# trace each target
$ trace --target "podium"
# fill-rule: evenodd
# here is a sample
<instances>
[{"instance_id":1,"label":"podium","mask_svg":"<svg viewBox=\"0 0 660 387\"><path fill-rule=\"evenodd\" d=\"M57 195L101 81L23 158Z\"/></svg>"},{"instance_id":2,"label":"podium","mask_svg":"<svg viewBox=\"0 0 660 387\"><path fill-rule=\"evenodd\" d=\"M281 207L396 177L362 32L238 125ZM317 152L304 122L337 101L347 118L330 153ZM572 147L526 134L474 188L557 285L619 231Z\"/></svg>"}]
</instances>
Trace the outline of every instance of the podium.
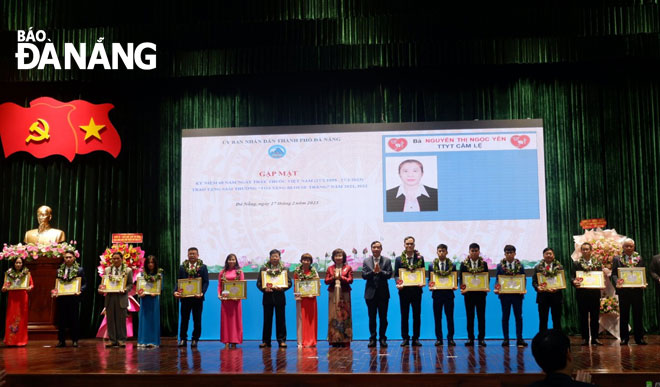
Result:
<instances>
[{"instance_id":1,"label":"podium","mask_svg":"<svg viewBox=\"0 0 660 387\"><path fill-rule=\"evenodd\" d=\"M57 270L63 261L62 258L55 258L41 257L35 260L26 263L32 277L34 288L29 294L29 303L28 340L56 340L58 331L56 324L56 304L55 299L51 297L51 290L54 289Z\"/></svg>"}]
</instances>

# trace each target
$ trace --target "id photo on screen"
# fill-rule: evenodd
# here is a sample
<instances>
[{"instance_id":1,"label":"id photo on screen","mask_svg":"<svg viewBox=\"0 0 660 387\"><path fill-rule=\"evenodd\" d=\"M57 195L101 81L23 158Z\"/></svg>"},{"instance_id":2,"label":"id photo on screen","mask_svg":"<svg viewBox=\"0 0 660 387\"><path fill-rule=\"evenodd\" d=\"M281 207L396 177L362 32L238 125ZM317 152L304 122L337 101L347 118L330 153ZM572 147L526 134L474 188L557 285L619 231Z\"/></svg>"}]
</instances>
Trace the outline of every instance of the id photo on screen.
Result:
<instances>
[{"instance_id":1,"label":"id photo on screen","mask_svg":"<svg viewBox=\"0 0 660 387\"><path fill-rule=\"evenodd\" d=\"M386 162L386 180L387 184L386 197L386 212L415 212L438 211L437 164L436 157L387 157Z\"/></svg>"}]
</instances>

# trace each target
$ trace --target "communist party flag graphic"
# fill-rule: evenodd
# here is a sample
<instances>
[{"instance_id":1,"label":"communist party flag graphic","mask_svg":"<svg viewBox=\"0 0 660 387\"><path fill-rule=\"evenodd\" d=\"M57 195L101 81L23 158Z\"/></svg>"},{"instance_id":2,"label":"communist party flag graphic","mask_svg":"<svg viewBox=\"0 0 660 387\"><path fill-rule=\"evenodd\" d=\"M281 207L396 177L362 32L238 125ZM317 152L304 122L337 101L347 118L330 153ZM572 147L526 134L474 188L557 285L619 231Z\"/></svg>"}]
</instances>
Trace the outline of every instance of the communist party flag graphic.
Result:
<instances>
[{"instance_id":1,"label":"communist party flag graphic","mask_svg":"<svg viewBox=\"0 0 660 387\"><path fill-rule=\"evenodd\" d=\"M5 157L19 151L25 151L38 158L59 154L72 161L76 154L85 154L95 151L104 151L116 158L121 148L121 141L118 133L110 121L107 113L113 108L113 104L94 104L81 100L62 102L49 97L41 97L30 102L30 108L24 108L12 103L5 103L0 105L0 137L2 141Z\"/></svg>"}]
</instances>

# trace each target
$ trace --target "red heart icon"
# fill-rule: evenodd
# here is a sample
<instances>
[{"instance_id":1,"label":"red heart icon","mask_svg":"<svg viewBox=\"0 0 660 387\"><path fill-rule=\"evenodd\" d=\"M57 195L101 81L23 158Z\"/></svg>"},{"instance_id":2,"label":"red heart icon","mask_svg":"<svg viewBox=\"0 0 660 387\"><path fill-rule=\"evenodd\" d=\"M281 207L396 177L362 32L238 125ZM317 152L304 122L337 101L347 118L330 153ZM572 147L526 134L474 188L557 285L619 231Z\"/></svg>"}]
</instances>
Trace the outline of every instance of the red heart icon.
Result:
<instances>
[{"instance_id":1,"label":"red heart icon","mask_svg":"<svg viewBox=\"0 0 660 387\"><path fill-rule=\"evenodd\" d=\"M404 138L393 138L388 141L388 146L393 150L397 152L401 151L402 150L407 146L407 140Z\"/></svg>"},{"instance_id":2,"label":"red heart icon","mask_svg":"<svg viewBox=\"0 0 660 387\"><path fill-rule=\"evenodd\" d=\"M516 147L520 149L524 148L525 147L530 144L530 140L529 136L525 135L515 135L511 137L511 143Z\"/></svg>"}]
</instances>

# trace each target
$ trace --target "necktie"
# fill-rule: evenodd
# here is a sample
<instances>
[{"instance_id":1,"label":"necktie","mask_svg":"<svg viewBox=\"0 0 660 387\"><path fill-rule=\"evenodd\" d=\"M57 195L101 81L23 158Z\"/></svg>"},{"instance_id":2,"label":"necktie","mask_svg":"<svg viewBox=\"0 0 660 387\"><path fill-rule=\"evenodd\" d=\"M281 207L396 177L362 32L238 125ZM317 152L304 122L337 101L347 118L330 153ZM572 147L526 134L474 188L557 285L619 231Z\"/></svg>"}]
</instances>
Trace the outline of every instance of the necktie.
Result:
<instances>
[{"instance_id":1,"label":"necktie","mask_svg":"<svg viewBox=\"0 0 660 387\"><path fill-rule=\"evenodd\" d=\"M64 278L68 278L69 270L68 266L65 270L64 277Z\"/></svg>"},{"instance_id":2,"label":"necktie","mask_svg":"<svg viewBox=\"0 0 660 387\"><path fill-rule=\"evenodd\" d=\"M445 263L446 262L442 261L441 266L441 270L444 271L445 271Z\"/></svg>"}]
</instances>

